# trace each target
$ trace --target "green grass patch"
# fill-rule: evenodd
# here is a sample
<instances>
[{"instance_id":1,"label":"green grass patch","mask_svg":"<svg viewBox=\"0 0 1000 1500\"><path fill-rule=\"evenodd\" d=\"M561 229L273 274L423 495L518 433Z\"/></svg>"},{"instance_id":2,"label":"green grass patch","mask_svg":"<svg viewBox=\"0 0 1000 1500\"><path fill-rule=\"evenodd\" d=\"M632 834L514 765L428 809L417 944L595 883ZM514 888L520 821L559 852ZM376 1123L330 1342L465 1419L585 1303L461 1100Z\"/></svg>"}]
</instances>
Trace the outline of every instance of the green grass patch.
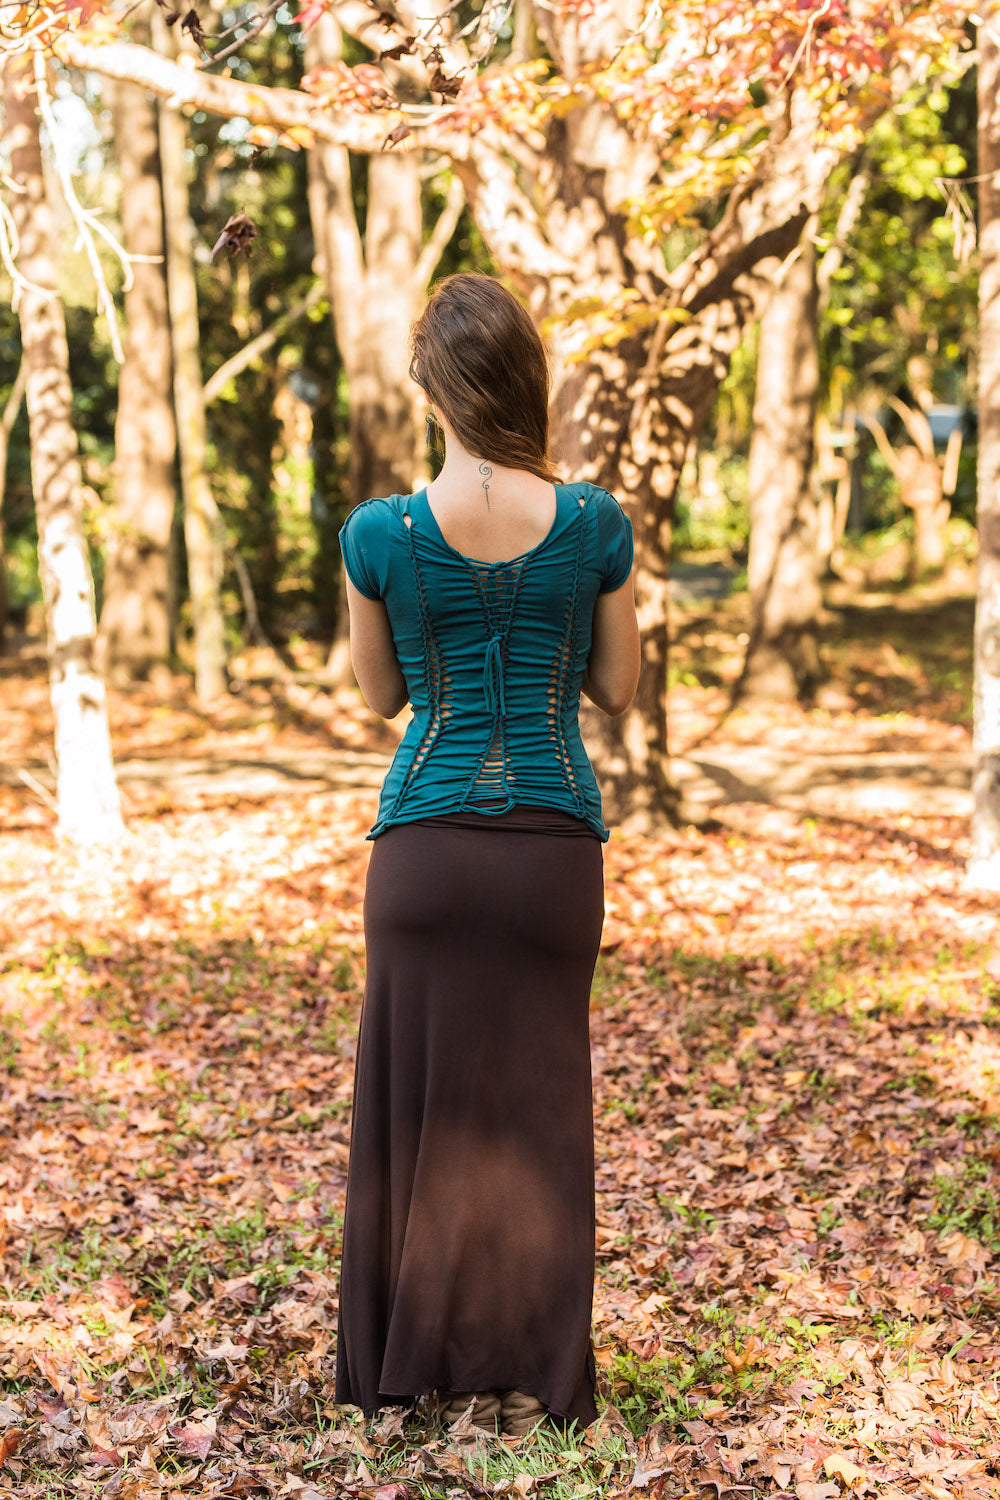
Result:
<instances>
[{"instance_id":1,"label":"green grass patch","mask_svg":"<svg viewBox=\"0 0 1000 1500\"><path fill-rule=\"evenodd\" d=\"M952 1176L936 1176L932 1183L935 1205L928 1217L927 1225L943 1235L957 1231L977 1240L994 1254L1000 1254L1000 1198L996 1174L985 1161L973 1159L965 1162L961 1171Z\"/></svg>"}]
</instances>

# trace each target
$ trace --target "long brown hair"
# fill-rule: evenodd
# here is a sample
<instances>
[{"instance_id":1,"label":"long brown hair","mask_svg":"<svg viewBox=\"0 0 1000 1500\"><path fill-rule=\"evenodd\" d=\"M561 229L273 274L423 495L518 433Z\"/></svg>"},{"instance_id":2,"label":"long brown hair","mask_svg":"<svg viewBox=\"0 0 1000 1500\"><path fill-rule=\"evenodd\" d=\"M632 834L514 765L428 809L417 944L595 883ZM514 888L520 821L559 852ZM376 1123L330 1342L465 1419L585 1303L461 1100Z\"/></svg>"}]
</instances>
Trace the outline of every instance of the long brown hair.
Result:
<instances>
[{"instance_id":1,"label":"long brown hair","mask_svg":"<svg viewBox=\"0 0 1000 1500\"><path fill-rule=\"evenodd\" d=\"M437 286L411 333L411 376L442 413L470 455L507 467L522 469L551 482L556 475L548 455L548 415L549 373L543 345L531 318L516 297L489 276L461 272L445 279Z\"/></svg>"}]
</instances>

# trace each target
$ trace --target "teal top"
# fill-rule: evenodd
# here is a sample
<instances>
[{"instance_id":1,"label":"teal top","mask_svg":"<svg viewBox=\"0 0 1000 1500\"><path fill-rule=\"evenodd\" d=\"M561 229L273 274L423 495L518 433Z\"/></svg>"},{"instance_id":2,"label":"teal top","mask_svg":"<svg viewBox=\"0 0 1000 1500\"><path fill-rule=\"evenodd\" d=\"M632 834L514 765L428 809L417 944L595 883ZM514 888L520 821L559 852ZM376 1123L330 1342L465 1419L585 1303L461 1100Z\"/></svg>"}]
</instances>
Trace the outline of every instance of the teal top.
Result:
<instances>
[{"instance_id":1,"label":"teal top","mask_svg":"<svg viewBox=\"0 0 1000 1500\"><path fill-rule=\"evenodd\" d=\"M349 580L368 598L384 600L413 715L383 785L377 819L368 836L373 839L394 825L456 812L498 815L517 805L555 809L579 818L602 840L607 840L597 783L579 734L579 696L590 650L593 612L598 594L615 590L628 579L633 557L632 526L615 498L588 482L556 486L556 513L548 534L537 546L512 560L488 563L465 557L446 543L425 491L368 500L352 511L339 536Z\"/></svg>"}]
</instances>

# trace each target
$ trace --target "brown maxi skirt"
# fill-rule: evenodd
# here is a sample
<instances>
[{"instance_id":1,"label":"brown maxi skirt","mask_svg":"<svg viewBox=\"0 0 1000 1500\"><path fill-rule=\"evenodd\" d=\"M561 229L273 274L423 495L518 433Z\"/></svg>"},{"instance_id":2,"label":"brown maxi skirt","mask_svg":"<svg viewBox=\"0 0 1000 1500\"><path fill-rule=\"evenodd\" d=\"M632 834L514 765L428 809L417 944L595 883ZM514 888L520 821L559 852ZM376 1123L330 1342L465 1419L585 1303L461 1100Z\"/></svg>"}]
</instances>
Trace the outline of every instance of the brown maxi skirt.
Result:
<instances>
[{"instance_id":1,"label":"brown maxi skirt","mask_svg":"<svg viewBox=\"0 0 1000 1500\"><path fill-rule=\"evenodd\" d=\"M516 1389L535 1396L556 1415L588 1425L596 1416L591 1328L594 1263L594 1172L588 999L603 920L602 847L581 822L558 812L517 807L497 818L460 813L390 828L373 843L365 900L367 976L359 1036L341 1279L336 1400L371 1412L436 1390L477 1391Z\"/></svg>"}]
</instances>

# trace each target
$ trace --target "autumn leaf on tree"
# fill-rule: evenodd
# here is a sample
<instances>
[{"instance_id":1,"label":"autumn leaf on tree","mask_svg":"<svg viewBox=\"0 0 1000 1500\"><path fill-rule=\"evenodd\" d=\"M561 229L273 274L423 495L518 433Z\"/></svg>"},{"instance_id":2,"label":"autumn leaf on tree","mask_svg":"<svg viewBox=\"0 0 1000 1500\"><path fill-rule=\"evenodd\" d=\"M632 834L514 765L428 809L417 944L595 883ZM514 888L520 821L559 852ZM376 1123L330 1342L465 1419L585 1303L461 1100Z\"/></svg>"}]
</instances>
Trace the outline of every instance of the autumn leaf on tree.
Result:
<instances>
[{"instance_id":1,"label":"autumn leaf on tree","mask_svg":"<svg viewBox=\"0 0 1000 1500\"><path fill-rule=\"evenodd\" d=\"M247 214L242 213L229 218L211 251L213 261L220 249L228 248L232 257L243 251L250 258L253 243L257 236L257 228Z\"/></svg>"}]
</instances>

